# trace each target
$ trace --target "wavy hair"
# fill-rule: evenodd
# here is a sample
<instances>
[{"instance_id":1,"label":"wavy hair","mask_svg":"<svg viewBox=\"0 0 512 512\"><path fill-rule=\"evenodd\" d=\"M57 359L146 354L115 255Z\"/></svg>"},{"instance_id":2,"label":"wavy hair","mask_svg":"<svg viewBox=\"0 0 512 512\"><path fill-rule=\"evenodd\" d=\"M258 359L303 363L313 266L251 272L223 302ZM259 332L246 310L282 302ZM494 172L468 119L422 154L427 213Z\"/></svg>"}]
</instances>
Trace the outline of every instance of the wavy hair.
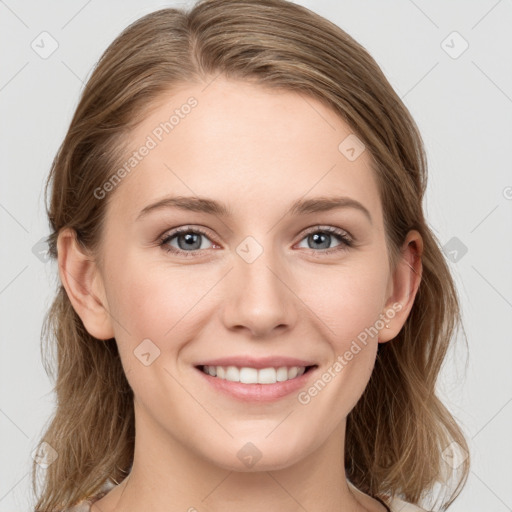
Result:
<instances>
[{"instance_id":1,"label":"wavy hair","mask_svg":"<svg viewBox=\"0 0 512 512\"><path fill-rule=\"evenodd\" d=\"M153 101L179 84L207 82L217 75L302 94L322 102L340 116L365 144L370 154L382 204L391 269L395 268L408 230L415 229L423 236L422 277L413 307L401 331L392 342L379 344L375 367L365 391L347 418L345 463L347 478L363 492L389 500L396 496L419 505L440 484L455 483L441 507L448 508L461 491L469 474L469 456L455 469L444 461L443 452L456 442L465 453L470 453L461 427L436 394L436 381L457 327L462 326L457 291L439 242L425 221L422 206L427 181L427 163L422 139L411 115L369 53L340 27L302 6L283 0L201 0L187 10L167 8L147 14L127 27L103 53L84 88L67 133L53 161L45 188L45 201L51 231L48 240L50 258L58 259L56 240L63 229L72 227L81 246L98 254L107 200L98 200L94 193L122 163L127 135L144 118ZM37 448L59 455L45 470L42 490L37 491L38 464L34 461L31 471L37 511L62 510L98 493L107 480L118 483L126 477L132 465L135 439L133 393L125 376L115 340L98 340L89 334L74 309L62 284L58 284L54 301L47 312L41 333L43 364L54 382L57 404Z\"/></svg>"}]
</instances>

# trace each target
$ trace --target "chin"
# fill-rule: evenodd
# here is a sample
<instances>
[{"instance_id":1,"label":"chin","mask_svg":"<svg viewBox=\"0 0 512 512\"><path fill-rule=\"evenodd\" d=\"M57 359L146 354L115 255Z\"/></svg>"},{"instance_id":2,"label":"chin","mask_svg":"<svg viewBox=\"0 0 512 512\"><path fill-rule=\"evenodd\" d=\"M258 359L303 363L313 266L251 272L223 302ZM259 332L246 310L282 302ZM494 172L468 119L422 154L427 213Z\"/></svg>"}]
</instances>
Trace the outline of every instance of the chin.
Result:
<instances>
[{"instance_id":1,"label":"chin","mask_svg":"<svg viewBox=\"0 0 512 512\"><path fill-rule=\"evenodd\" d=\"M229 471L244 472L273 471L287 468L293 465L302 459L305 455L305 450L304 452L295 446L283 446L283 442L271 442L262 438L260 443L258 440L237 442L233 441L232 446L226 447L218 453L206 455L210 462L219 467Z\"/></svg>"}]
</instances>

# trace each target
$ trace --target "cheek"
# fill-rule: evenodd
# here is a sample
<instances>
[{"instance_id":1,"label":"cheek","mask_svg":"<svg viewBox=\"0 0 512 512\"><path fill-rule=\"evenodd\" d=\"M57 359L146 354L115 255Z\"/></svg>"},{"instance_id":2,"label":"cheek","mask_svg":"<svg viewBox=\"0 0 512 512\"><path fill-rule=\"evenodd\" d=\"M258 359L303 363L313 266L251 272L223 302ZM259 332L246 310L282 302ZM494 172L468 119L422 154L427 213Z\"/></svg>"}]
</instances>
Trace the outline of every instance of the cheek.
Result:
<instances>
[{"instance_id":1,"label":"cheek","mask_svg":"<svg viewBox=\"0 0 512 512\"><path fill-rule=\"evenodd\" d=\"M118 319L133 336L140 335L147 337L151 334L160 339L189 308L187 297L193 294L193 284L190 279L190 275L179 269L166 268L160 263L156 264L143 255L134 251L132 255L123 257L123 264L115 266L111 265L109 276L110 289ZM159 248L152 248L147 251L157 251ZM120 335L126 335L126 331L121 330Z\"/></svg>"},{"instance_id":2,"label":"cheek","mask_svg":"<svg viewBox=\"0 0 512 512\"><path fill-rule=\"evenodd\" d=\"M108 280L109 284L109 303L112 312L115 335L121 351L129 355L146 339L150 339L161 351L163 356L174 359L184 343L193 336L201 324L201 318L208 317L204 310L206 301L202 300L209 290L214 287L219 278L210 271L203 273L195 271L193 266L173 267L164 265L161 260L157 262L148 261L141 256L124 257L123 264L116 267L111 266Z\"/></svg>"},{"instance_id":3,"label":"cheek","mask_svg":"<svg viewBox=\"0 0 512 512\"><path fill-rule=\"evenodd\" d=\"M323 276L317 273L314 280L315 287L309 287L309 293L304 301L316 315L310 315L319 319L316 323L316 330L320 330L330 348L327 358L323 360L324 372L318 376L319 382L314 384L312 389L307 389L301 397L301 403L307 403L310 399L315 401L316 407L324 412L331 411L329 418L332 428L354 407L366 388L374 367L378 344L378 331L383 328L380 320L387 281L386 269L377 262L358 268L354 265L328 272Z\"/></svg>"},{"instance_id":4,"label":"cheek","mask_svg":"<svg viewBox=\"0 0 512 512\"><path fill-rule=\"evenodd\" d=\"M178 315L181 309L176 294L169 289L165 281L162 281L160 276L150 272L146 269L136 267L131 270L126 266L125 273L116 276L117 287L114 293L117 313L119 317L119 321L123 323L131 338L144 337L153 337L158 340L171 327L170 323L175 315ZM120 333L123 338L127 335L126 331L122 330ZM178 287L179 283L173 281L173 286Z\"/></svg>"},{"instance_id":5,"label":"cheek","mask_svg":"<svg viewBox=\"0 0 512 512\"><path fill-rule=\"evenodd\" d=\"M358 337L364 338L364 333L369 330L374 333L373 328L383 310L384 299L387 280L386 268L379 262L365 260L364 264L350 265L333 270L334 267L322 269L313 276L301 295L305 302L321 321L319 325L331 343L338 351L345 350L352 340Z\"/></svg>"},{"instance_id":6,"label":"cheek","mask_svg":"<svg viewBox=\"0 0 512 512\"><path fill-rule=\"evenodd\" d=\"M163 272L150 265L125 260L125 264L112 272L109 278L111 289L112 309L115 337L125 374L136 395L150 401L159 387L159 382L165 382L168 387L174 383L164 369L173 367L182 347L192 334L186 330L191 328L190 320L193 316L193 306L198 300L194 291L196 287L190 285L190 279L186 280L184 272ZM181 396L177 385L173 396Z\"/></svg>"}]
</instances>

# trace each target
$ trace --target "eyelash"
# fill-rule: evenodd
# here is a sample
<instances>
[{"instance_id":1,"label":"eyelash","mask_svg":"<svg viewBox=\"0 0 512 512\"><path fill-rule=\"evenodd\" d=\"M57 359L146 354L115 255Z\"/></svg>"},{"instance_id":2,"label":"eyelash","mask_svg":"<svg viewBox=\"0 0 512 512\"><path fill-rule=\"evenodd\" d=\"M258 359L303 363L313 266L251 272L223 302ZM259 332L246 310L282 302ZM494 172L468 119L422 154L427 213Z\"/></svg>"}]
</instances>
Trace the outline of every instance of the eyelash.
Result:
<instances>
[{"instance_id":1,"label":"eyelash","mask_svg":"<svg viewBox=\"0 0 512 512\"><path fill-rule=\"evenodd\" d=\"M334 235L338 238L341 244L333 248L325 249L318 251L311 249L315 257L321 257L326 254L329 254L341 251L345 251L354 246L354 242L351 236L346 232L338 228L328 226L326 227L316 226L306 231L301 241L309 235L317 233L326 233ZM185 251L169 246L168 243L179 234L188 233L199 234L204 236L209 239L208 233L200 228L192 228L185 226L163 235L159 240L159 246L168 253L173 253L178 255L182 255L186 257L197 257L202 249L198 249L191 251Z\"/></svg>"}]
</instances>

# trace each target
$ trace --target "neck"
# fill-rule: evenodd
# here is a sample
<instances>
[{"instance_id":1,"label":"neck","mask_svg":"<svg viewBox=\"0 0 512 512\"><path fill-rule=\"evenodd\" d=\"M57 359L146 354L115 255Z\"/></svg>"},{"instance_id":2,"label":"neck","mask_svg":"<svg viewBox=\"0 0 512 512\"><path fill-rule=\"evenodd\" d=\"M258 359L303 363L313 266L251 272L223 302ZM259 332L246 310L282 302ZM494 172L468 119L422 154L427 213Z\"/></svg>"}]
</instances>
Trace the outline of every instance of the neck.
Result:
<instances>
[{"instance_id":1,"label":"neck","mask_svg":"<svg viewBox=\"0 0 512 512\"><path fill-rule=\"evenodd\" d=\"M316 447L312 452L293 464L282 467L271 467L258 470L258 463L251 469L243 471L220 467L213 462L202 457L178 440L172 437L143 416L136 414L137 434L133 465L129 476L94 507L103 512L133 512L143 510L166 511L170 509L191 512L236 512L267 512L274 509L283 512L296 512L300 510L320 512L359 512L368 511L360 497L351 491L346 480L344 462L345 421L338 425L324 443ZM371 510L384 510L381 505Z\"/></svg>"}]
</instances>

